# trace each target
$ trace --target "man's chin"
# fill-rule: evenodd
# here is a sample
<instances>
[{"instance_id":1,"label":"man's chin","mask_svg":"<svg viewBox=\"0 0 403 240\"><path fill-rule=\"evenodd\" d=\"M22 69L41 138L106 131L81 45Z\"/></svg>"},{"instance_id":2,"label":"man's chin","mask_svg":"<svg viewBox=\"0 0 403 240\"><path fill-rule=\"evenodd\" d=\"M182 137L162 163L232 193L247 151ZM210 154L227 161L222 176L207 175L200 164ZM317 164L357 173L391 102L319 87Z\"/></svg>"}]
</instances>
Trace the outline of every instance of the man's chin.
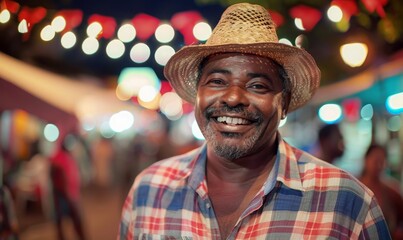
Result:
<instances>
[{"instance_id":1,"label":"man's chin","mask_svg":"<svg viewBox=\"0 0 403 240\"><path fill-rule=\"evenodd\" d=\"M224 158L228 160L235 160L240 158L246 155L247 153L246 149L240 148L239 143L238 141L238 145L230 144L232 145L226 144L215 144L214 149L214 151L219 157Z\"/></svg>"}]
</instances>

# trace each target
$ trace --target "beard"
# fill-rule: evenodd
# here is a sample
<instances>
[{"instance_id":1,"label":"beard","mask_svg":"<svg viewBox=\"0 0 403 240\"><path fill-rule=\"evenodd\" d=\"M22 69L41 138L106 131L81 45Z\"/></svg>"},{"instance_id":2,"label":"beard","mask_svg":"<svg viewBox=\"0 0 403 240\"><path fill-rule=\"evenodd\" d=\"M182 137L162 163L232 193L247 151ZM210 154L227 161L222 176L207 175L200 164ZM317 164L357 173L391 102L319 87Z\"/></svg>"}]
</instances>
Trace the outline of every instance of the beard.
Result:
<instances>
[{"instance_id":1,"label":"beard","mask_svg":"<svg viewBox=\"0 0 403 240\"><path fill-rule=\"evenodd\" d=\"M207 125L201 130L209 146L213 148L215 153L219 156L226 159L231 160L235 160L243 157L251 153L254 149L258 141L263 134L265 130L262 124L264 118L262 113L258 112L249 112L243 107L230 107L226 106L218 109L211 107L206 110L204 116L207 121ZM253 123L256 127L256 131L251 135L246 137L239 133L218 132L212 129L210 122L213 121L211 117L213 115L223 115L231 112L235 112L242 115L245 119L253 120ZM217 135L219 134L225 138L229 139L230 138L239 140L239 144L231 144L225 141L217 141Z\"/></svg>"}]
</instances>

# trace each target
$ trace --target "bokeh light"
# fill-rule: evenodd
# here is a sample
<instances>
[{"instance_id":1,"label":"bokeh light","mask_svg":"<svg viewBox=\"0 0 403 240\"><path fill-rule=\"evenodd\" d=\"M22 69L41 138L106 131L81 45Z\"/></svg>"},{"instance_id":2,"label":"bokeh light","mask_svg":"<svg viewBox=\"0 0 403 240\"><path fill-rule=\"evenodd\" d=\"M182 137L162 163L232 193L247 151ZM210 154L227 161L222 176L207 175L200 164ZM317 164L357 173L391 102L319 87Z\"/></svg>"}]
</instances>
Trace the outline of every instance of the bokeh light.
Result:
<instances>
[{"instance_id":1,"label":"bokeh light","mask_svg":"<svg viewBox=\"0 0 403 240\"><path fill-rule=\"evenodd\" d=\"M62 35L61 40L61 45L66 49L72 48L76 43L77 42L77 38L75 34L73 32L69 31Z\"/></svg>"},{"instance_id":2,"label":"bokeh light","mask_svg":"<svg viewBox=\"0 0 403 240\"><path fill-rule=\"evenodd\" d=\"M387 97L385 104L388 111L392 114L399 114L403 112L403 92L389 96L388 99Z\"/></svg>"},{"instance_id":3,"label":"bokeh light","mask_svg":"<svg viewBox=\"0 0 403 240\"><path fill-rule=\"evenodd\" d=\"M334 5L328 8L327 15L330 21L331 20L333 22L339 22L341 21L343 17L343 13L339 6Z\"/></svg>"},{"instance_id":4,"label":"bokeh light","mask_svg":"<svg viewBox=\"0 0 403 240\"><path fill-rule=\"evenodd\" d=\"M44 128L43 134L46 140L48 140L50 142L55 142L59 137L60 132L59 131L58 127L56 125L49 123L50 124L46 124L46 126Z\"/></svg>"},{"instance_id":5,"label":"bokeh light","mask_svg":"<svg viewBox=\"0 0 403 240\"><path fill-rule=\"evenodd\" d=\"M52 40L55 36L56 33L55 32L53 28L51 27L53 26L48 25L46 26L41 30L40 35L41 39L44 41L48 41Z\"/></svg>"},{"instance_id":6,"label":"bokeh light","mask_svg":"<svg viewBox=\"0 0 403 240\"><path fill-rule=\"evenodd\" d=\"M169 92L164 94L161 98L160 103L160 109L163 114L167 116L167 118L172 119L176 119L177 117L182 115L183 111L182 104L183 104L182 100L176 93L172 92Z\"/></svg>"},{"instance_id":7,"label":"bokeh light","mask_svg":"<svg viewBox=\"0 0 403 240\"><path fill-rule=\"evenodd\" d=\"M368 104L364 105L361 109L360 114L362 119L367 120L371 120L373 116L373 106L371 104Z\"/></svg>"},{"instance_id":8,"label":"bokeh light","mask_svg":"<svg viewBox=\"0 0 403 240\"><path fill-rule=\"evenodd\" d=\"M208 23L204 22L200 22L196 24L195 25L193 29L193 34L197 40L198 39L200 41L205 41L210 37L212 33L212 29L210 25Z\"/></svg>"},{"instance_id":9,"label":"bokeh light","mask_svg":"<svg viewBox=\"0 0 403 240\"><path fill-rule=\"evenodd\" d=\"M149 86L145 86L140 89L139 96L137 99L139 105L147 109L153 110L157 110L159 107L159 103L161 98L161 94L154 89L153 87ZM143 101L143 99L146 100L148 101Z\"/></svg>"},{"instance_id":10,"label":"bokeh light","mask_svg":"<svg viewBox=\"0 0 403 240\"><path fill-rule=\"evenodd\" d=\"M305 28L303 26L302 20L299 18L295 18L294 21L295 26L299 29L301 30L305 30Z\"/></svg>"},{"instance_id":11,"label":"bokeh light","mask_svg":"<svg viewBox=\"0 0 403 240\"><path fill-rule=\"evenodd\" d=\"M66 21L64 17L60 16L57 16L52 20L51 25L52 27L55 32L61 32L65 29L66 25Z\"/></svg>"},{"instance_id":12,"label":"bokeh light","mask_svg":"<svg viewBox=\"0 0 403 240\"><path fill-rule=\"evenodd\" d=\"M99 129L100 134L105 138L113 138L111 137L115 136L116 132L112 130L110 126L110 122L108 121L103 121L100 126Z\"/></svg>"},{"instance_id":13,"label":"bokeh light","mask_svg":"<svg viewBox=\"0 0 403 240\"><path fill-rule=\"evenodd\" d=\"M118 133L122 132L128 129L132 126L134 122L134 118L133 114L128 111L120 111L120 112L113 114L110 119L109 122L110 129Z\"/></svg>"},{"instance_id":14,"label":"bokeh light","mask_svg":"<svg viewBox=\"0 0 403 240\"><path fill-rule=\"evenodd\" d=\"M123 55L125 51L125 47L123 43L118 39L114 39L108 43L106 48L106 52L109 57L113 59L115 59L119 58Z\"/></svg>"},{"instance_id":15,"label":"bokeh light","mask_svg":"<svg viewBox=\"0 0 403 240\"><path fill-rule=\"evenodd\" d=\"M18 27L18 32L21 33L27 33L28 31L28 24L26 20L27 19L22 19L19 24Z\"/></svg>"},{"instance_id":16,"label":"bokeh light","mask_svg":"<svg viewBox=\"0 0 403 240\"><path fill-rule=\"evenodd\" d=\"M324 122L329 124L338 122L342 117L342 110L339 104L326 104L319 108L318 114L319 118Z\"/></svg>"},{"instance_id":17,"label":"bokeh light","mask_svg":"<svg viewBox=\"0 0 403 240\"><path fill-rule=\"evenodd\" d=\"M169 59L175 54L175 51L171 46L165 45L158 48L155 53L155 59L158 64L162 66L165 66Z\"/></svg>"},{"instance_id":18,"label":"bokeh light","mask_svg":"<svg viewBox=\"0 0 403 240\"><path fill-rule=\"evenodd\" d=\"M398 132L400 130L401 126L401 120L400 116L392 116L392 117L388 119L387 126L388 129L393 132Z\"/></svg>"},{"instance_id":19,"label":"bokeh light","mask_svg":"<svg viewBox=\"0 0 403 240\"><path fill-rule=\"evenodd\" d=\"M146 102L151 102L156 96L158 92L154 87L150 85L146 85L146 86L141 87L139 91L138 97L141 101Z\"/></svg>"},{"instance_id":20,"label":"bokeh light","mask_svg":"<svg viewBox=\"0 0 403 240\"><path fill-rule=\"evenodd\" d=\"M125 43L126 43L130 42L134 40L136 36L136 30L134 26L132 24L126 23L127 24L123 24L118 30L117 35L118 39Z\"/></svg>"},{"instance_id":21,"label":"bokeh light","mask_svg":"<svg viewBox=\"0 0 403 240\"><path fill-rule=\"evenodd\" d=\"M142 63L148 60L150 56L151 52L149 46L144 43L136 43L132 48L130 52L130 57L133 62L138 63Z\"/></svg>"},{"instance_id":22,"label":"bokeh light","mask_svg":"<svg viewBox=\"0 0 403 240\"><path fill-rule=\"evenodd\" d=\"M279 41L279 43L285 44L291 46L292 46L292 45L291 41L285 38L281 38Z\"/></svg>"},{"instance_id":23,"label":"bokeh light","mask_svg":"<svg viewBox=\"0 0 403 240\"><path fill-rule=\"evenodd\" d=\"M10 20L11 16L10 12L6 9L3 9L0 13L0 23L6 23Z\"/></svg>"},{"instance_id":24,"label":"bokeh light","mask_svg":"<svg viewBox=\"0 0 403 240\"><path fill-rule=\"evenodd\" d=\"M82 44L82 49L85 54L90 55L94 54L98 50L99 46L99 43L97 39L95 38L89 37L84 40Z\"/></svg>"},{"instance_id":25,"label":"bokeh light","mask_svg":"<svg viewBox=\"0 0 403 240\"><path fill-rule=\"evenodd\" d=\"M152 86L157 92L161 89L161 84L155 72L152 68L144 67L131 67L129 68L124 68L121 72L118 78L118 84L119 92L123 93L125 97L126 96L137 96L141 88L145 86Z\"/></svg>"},{"instance_id":26,"label":"bokeh light","mask_svg":"<svg viewBox=\"0 0 403 240\"><path fill-rule=\"evenodd\" d=\"M88 24L87 30L87 32L86 30L88 36L94 38L95 38L101 33L103 29L101 24L98 22L94 22L89 25Z\"/></svg>"},{"instance_id":27,"label":"bokeh light","mask_svg":"<svg viewBox=\"0 0 403 240\"><path fill-rule=\"evenodd\" d=\"M368 48L366 44L362 43L348 43L350 44L345 44L340 47L340 53L342 58L345 63L351 67L358 67L362 65L366 59L368 52Z\"/></svg>"},{"instance_id":28,"label":"bokeh light","mask_svg":"<svg viewBox=\"0 0 403 240\"><path fill-rule=\"evenodd\" d=\"M160 25L159 25L155 32L155 36L158 42L159 41L161 43L166 43L171 42L175 35L175 31L173 28L170 24L162 24Z\"/></svg>"}]
</instances>

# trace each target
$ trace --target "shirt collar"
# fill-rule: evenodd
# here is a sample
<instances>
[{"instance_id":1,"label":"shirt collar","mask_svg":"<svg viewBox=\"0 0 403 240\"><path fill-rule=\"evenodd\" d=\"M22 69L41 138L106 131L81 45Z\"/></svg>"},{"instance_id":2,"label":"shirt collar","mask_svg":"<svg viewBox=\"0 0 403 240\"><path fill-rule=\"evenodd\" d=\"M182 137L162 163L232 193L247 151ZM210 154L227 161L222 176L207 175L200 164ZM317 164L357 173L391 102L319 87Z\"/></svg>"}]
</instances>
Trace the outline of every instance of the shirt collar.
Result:
<instances>
[{"instance_id":1,"label":"shirt collar","mask_svg":"<svg viewBox=\"0 0 403 240\"><path fill-rule=\"evenodd\" d=\"M273 188L277 181L281 182L288 187L297 190L304 191L303 188L300 175L296 156L293 148L282 139L279 134L278 141L278 148L277 155L274 166L267 179L264 185L264 195L268 194ZM203 195L207 194L207 190L205 182L205 170L207 154L207 145L205 142L198 152L194 157L189 166L189 174L187 174L189 186L203 196Z\"/></svg>"},{"instance_id":2,"label":"shirt collar","mask_svg":"<svg viewBox=\"0 0 403 240\"><path fill-rule=\"evenodd\" d=\"M279 163L278 164L278 168L277 181L281 182L289 188L297 190L304 191L300 174L296 152L301 153L301 151L295 151L295 149L279 137L279 142L277 158Z\"/></svg>"}]
</instances>

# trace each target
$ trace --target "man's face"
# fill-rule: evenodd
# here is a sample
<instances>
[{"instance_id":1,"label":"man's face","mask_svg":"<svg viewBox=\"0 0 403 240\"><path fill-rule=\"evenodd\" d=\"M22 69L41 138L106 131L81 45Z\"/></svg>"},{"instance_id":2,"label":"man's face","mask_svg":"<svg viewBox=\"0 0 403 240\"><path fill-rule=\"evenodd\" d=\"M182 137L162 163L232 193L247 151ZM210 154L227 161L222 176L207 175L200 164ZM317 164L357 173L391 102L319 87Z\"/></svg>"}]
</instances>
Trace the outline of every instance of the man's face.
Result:
<instances>
[{"instance_id":1,"label":"man's face","mask_svg":"<svg viewBox=\"0 0 403 240\"><path fill-rule=\"evenodd\" d=\"M275 142L278 125L281 119L284 104L282 95L283 85L278 71L278 67L271 59L250 55L244 55L232 53L210 56L202 70L200 79L198 83L198 92L195 107L195 116L201 130L208 144L218 156L232 160L247 156L269 147Z\"/></svg>"}]
</instances>

